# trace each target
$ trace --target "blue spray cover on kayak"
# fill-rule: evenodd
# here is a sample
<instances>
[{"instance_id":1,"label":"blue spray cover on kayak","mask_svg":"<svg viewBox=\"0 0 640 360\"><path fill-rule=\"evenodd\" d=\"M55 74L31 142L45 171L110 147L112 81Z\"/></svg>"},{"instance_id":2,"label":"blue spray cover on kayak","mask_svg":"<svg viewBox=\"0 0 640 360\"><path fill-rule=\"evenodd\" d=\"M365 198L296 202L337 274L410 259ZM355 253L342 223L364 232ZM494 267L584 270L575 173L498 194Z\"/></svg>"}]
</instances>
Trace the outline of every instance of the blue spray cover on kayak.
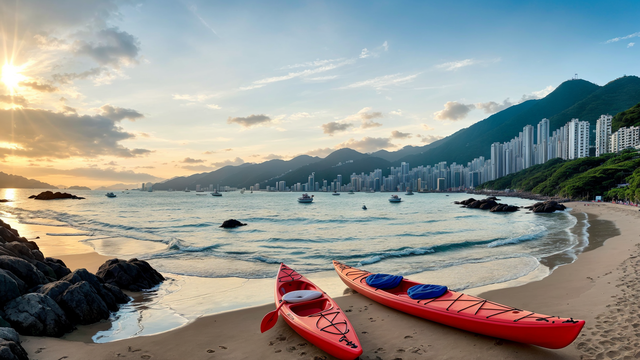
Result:
<instances>
[{"instance_id":1,"label":"blue spray cover on kayak","mask_svg":"<svg viewBox=\"0 0 640 360\"><path fill-rule=\"evenodd\" d=\"M447 286L428 284L421 284L410 287L407 291L408 296L412 299L416 300L429 299L439 297L448 291Z\"/></svg>"},{"instance_id":2,"label":"blue spray cover on kayak","mask_svg":"<svg viewBox=\"0 0 640 360\"><path fill-rule=\"evenodd\" d=\"M386 274L380 274L374 274L370 275L365 279L368 285L378 289L390 289L395 287L399 285L403 278L402 276Z\"/></svg>"}]
</instances>

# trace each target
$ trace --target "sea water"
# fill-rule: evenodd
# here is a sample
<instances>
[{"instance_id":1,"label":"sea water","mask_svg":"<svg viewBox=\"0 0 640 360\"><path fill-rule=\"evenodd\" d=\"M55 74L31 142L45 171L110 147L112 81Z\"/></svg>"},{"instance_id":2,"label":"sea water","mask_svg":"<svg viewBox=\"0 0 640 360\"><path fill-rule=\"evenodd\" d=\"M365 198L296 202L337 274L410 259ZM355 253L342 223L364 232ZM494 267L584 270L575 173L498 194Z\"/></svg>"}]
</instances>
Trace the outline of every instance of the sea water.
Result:
<instances>
[{"instance_id":1,"label":"sea water","mask_svg":"<svg viewBox=\"0 0 640 360\"><path fill-rule=\"evenodd\" d=\"M95 335L94 340L101 342L162 331L181 325L199 316L273 301L273 278L281 261L316 282L332 296L340 296L345 287L333 272L332 259L373 272L400 274L416 280L440 283L456 290L465 290L539 274L543 276L558 266L572 261L589 242L576 227L587 227L586 220L581 224L570 213L532 214L523 209L514 213L493 213L477 209L465 209L452 202L471 197L467 194L399 194L402 203L389 203L390 193L343 193L339 196L315 192L313 204L297 203L298 193L253 192L228 192L219 197L193 192L144 192L132 190L116 193L117 198L107 198L102 191L72 191L86 200L39 201L26 198L35 191L0 189L0 198L11 198L13 202L0 204L0 215L5 221L58 227L47 236L79 235L79 239L103 255L128 259L134 257L146 260L169 279L162 285L144 294L143 299L128 305L112 317L112 328ZM237 219L249 225L229 230L218 227L227 219ZM505 198L500 202L518 206L533 204L529 199Z\"/></svg>"}]
</instances>

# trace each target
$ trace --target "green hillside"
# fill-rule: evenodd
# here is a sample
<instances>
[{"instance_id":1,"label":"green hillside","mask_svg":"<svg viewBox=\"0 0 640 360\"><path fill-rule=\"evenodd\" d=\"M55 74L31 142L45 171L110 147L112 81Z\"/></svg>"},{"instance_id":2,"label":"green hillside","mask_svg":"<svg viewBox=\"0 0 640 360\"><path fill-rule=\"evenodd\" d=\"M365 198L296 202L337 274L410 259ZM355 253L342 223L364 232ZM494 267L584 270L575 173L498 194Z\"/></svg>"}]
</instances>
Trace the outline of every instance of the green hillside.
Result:
<instances>
[{"instance_id":1,"label":"green hillside","mask_svg":"<svg viewBox=\"0 0 640 360\"><path fill-rule=\"evenodd\" d=\"M544 164L534 166L514 174L483 184L480 188L496 190L509 188L549 196L567 197L573 199L585 200L592 199L598 195L604 196L605 200L610 200L614 198L626 198L635 201L640 201L640 151L628 149L618 154L605 154L599 157L590 157L567 161L560 159L554 159ZM629 187L622 189L614 189L618 185L629 181Z\"/></svg>"},{"instance_id":2,"label":"green hillside","mask_svg":"<svg viewBox=\"0 0 640 360\"><path fill-rule=\"evenodd\" d=\"M589 121L593 129L597 119L603 114L616 114L640 102L640 78L633 76L624 76L603 86L599 86L584 80L570 80L563 83L543 99L526 101L497 113L473 125L434 143L420 154L410 155L393 162L394 167L402 161L410 162L411 166L430 165L443 161L465 164L478 156L490 157L490 145L495 142L505 142L517 136L524 126L529 125L536 126L542 118L550 118L550 131L555 130L573 118Z\"/></svg>"},{"instance_id":3,"label":"green hillside","mask_svg":"<svg viewBox=\"0 0 640 360\"><path fill-rule=\"evenodd\" d=\"M640 102L633 107L625 111L619 113L614 116L612 120L612 132L616 132L619 128L623 127L640 126Z\"/></svg>"}]
</instances>

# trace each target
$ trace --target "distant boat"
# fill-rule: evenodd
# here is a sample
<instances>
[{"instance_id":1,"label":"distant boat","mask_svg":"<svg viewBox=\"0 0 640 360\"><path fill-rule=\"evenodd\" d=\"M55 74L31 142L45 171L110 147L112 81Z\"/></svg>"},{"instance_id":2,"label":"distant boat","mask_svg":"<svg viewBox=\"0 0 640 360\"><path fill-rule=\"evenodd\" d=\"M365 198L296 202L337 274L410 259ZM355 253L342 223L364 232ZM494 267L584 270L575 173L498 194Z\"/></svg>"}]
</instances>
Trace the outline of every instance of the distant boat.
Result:
<instances>
[{"instance_id":1,"label":"distant boat","mask_svg":"<svg viewBox=\"0 0 640 360\"><path fill-rule=\"evenodd\" d=\"M332 195L337 196L338 196L340 195L341 194L336 191L334 191Z\"/></svg>"},{"instance_id":2,"label":"distant boat","mask_svg":"<svg viewBox=\"0 0 640 360\"><path fill-rule=\"evenodd\" d=\"M301 196L303 197L298 198L298 202L301 203L312 203L313 199L313 196L309 196L307 193L305 193Z\"/></svg>"},{"instance_id":3,"label":"distant boat","mask_svg":"<svg viewBox=\"0 0 640 360\"><path fill-rule=\"evenodd\" d=\"M367 209L366 205L363 205L362 208L363 210L367 210Z\"/></svg>"},{"instance_id":4,"label":"distant boat","mask_svg":"<svg viewBox=\"0 0 640 360\"><path fill-rule=\"evenodd\" d=\"M185 192L190 192L190 191L187 186L184 191Z\"/></svg>"},{"instance_id":5,"label":"distant boat","mask_svg":"<svg viewBox=\"0 0 640 360\"><path fill-rule=\"evenodd\" d=\"M398 197L398 195L393 195L389 198L389 202L396 203L398 203L402 201L401 198Z\"/></svg>"},{"instance_id":6,"label":"distant boat","mask_svg":"<svg viewBox=\"0 0 640 360\"><path fill-rule=\"evenodd\" d=\"M218 189L216 189L210 194L213 196L221 196L223 195L216 190Z\"/></svg>"},{"instance_id":7,"label":"distant boat","mask_svg":"<svg viewBox=\"0 0 640 360\"><path fill-rule=\"evenodd\" d=\"M242 188L240 191L241 194L244 194L246 190L245 188Z\"/></svg>"},{"instance_id":8,"label":"distant boat","mask_svg":"<svg viewBox=\"0 0 640 360\"><path fill-rule=\"evenodd\" d=\"M350 194L354 194L353 190L351 190L347 193Z\"/></svg>"},{"instance_id":9,"label":"distant boat","mask_svg":"<svg viewBox=\"0 0 640 360\"><path fill-rule=\"evenodd\" d=\"M117 197L113 192L109 192L105 194L106 197L113 198Z\"/></svg>"},{"instance_id":10,"label":"distant boat","mask_svg":"<svg viewBox=\"0 0 640 360\"><path fill-rule=\"evenodd\" d=\"M375 191L376 190L372 189L368 192L373 193L375 193Z\"/></svg>"},{"instance_id":11,"label":"distant boat","mask_svg":"<svg viewBox=\"0 0 640 360\"><path fill-rule=\"evenodd\" d=\"M405 195L414 195L414 194L410 188L407 188Z\"/></svg>"}]
</instances>

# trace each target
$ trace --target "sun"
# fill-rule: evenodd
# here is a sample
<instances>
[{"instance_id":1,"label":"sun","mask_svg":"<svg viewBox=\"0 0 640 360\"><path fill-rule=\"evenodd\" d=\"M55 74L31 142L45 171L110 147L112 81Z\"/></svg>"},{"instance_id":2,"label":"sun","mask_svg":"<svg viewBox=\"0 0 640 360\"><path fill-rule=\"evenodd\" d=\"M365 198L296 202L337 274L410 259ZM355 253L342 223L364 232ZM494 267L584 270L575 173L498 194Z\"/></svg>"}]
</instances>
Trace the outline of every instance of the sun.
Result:
<instances>
[{"instance_id":1,"label":"sun","mask_svg":"<svg viewBox=\"0 0 640 360\"><path fill-rule=\"evenodd\" d=\"M27 78L20 73L22 67L17 67L9 63L5 63L2 67L1 77L0 79L6 86L8 88L12 91L18 87L20 82L25 80Z\"/></svg>"}]
</instances>

